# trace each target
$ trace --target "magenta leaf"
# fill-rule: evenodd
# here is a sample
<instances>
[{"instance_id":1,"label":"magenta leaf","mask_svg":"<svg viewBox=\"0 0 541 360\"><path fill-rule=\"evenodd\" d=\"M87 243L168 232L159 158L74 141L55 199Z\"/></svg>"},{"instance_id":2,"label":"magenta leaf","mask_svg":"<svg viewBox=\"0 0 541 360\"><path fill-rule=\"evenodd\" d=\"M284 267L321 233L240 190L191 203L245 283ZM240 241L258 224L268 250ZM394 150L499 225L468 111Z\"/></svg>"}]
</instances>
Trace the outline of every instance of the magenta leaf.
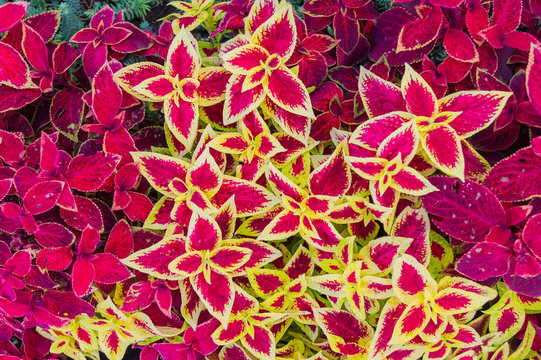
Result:
<instances>
[{"instance_id":1,"label":"magenta leaf","mask_svg":"<svg viewBox=\"0 0 541 360\"><path fill-rule=\"evenodd\" d=\"M120 259L127 257L133 250L134 245L132 232L128 223L126 220L122 220L115 225L111 230L108 240L105 246L105 252L113 254Z\"/></svg>"},{"instance_id":2,"label":"magenta leaf","mask_svg":"<svg viewBox=\"0 0 541 360\"><path fill-rule=\"evenodd\" d=\"M95 191L99 189L113 172L121 158L117 155L113 154L98 153L88 157L82 154L76 157L70 162L66 175L66 177L71 188L82 191Z\"/></svg>"},{"instance_id":3,"label":"magenta leaf","mask_svg":"<svg viewBox=\"0 0 541 360\"><path fill-rule=\"evenodd\" d=\"M131 277L132 273L123 265L115 255L111 254L103 253L105 254L97 254L91 261L94 267L95 271L95 275L94 280L101 283L108 284L114 284L121 281L125 280Z\"/></svg>"},{"instance_id":4,"label":"magenta leaf","mask_svg":"<svg viewBox=\"0 0 541 360\"><path fill-rule=\"evenodd\" d=\"M5 84L19 89L26 87L30 87L30 72L28 66L20 54L12 47L4 43L0 43L0 84Z\"/></svg>"},{"instance_id":5,"label":"magenta leaf","mask_svg":"<svg viewBox=\"0 0 541 360\"><path fill-rule=\"evenodd\" d=\"M33 215L41 214L53 208L58 200L63 187L62 181L44 181L36 184L29 188L23 199L23 204L26 211Z\"/></svg>"},{"instance_id":6,"label":"magenta leaf","mask_svg":"<svg viewBox=\"0 0 541 360\"><path fill-rule=\"evenodd\" d=\"M3 4L0 8L0 33L8 30L17 24L25 16L29 2L23 1L19 1L21 2L7 3Z\"/></svg>"},{"instance_id":7,"label":"magenta leaf","mask_svg":"<svg viewBox=\"0 0 541 360\"><path fill-rule=\"evenodd\" d=\"M23 154L24 150L24 144L22 140L20 135L9 132L8 131L0 130L0 158L8 164L17 163L20 159Z\"/></svg>"},{"instance_id":8,"label":"magenta leaf","mask_svg":"<svg viewBox=\"0 0 541 360\"><path fill-rule=\"evenodd\" d=\"M77 207L77 211L72 211L61 208L60 213L61 216L66 223L74 229L82 231L87 225L91 225L95 229L99 231L103 231L103 220L101 212L97 205L92 201L84 197L78 196L74 196L75 202Z\"/></svg>"},{"instance_id":9,"label":"magenta leaf","mask_svg":"<svg viewBox=\"0 0 541 360\"><path fill-rule=\"evenodd\" d=\"M538 185L541 180L541 157L537 155L532 147L528 147L520 150L506 159L502 160L493 167L483 184L488 188L502 201L522 201L541 195L541 189Z\"/></svg>"},{"instance_id":10,"label":"magenta leaf","mask_svg":"<svg viewBox=\"0 0 541 360\"><path fill-rule=\"evenodd\" d=\"M506 220L504 209L496 197L485 187L468 180L461 182L457 179L437 176L429 179L432 184L440 190L423 196L423 205L428 213L436 217L433 221L442 231L460 240L470 242L481 242L493 226L505 226Z\"/></svg>"},{"instance_id":11,"label":"magenta leaf","mask_svg":"<svg viewBox=\"0 0 541 360\"><path fill-rule=\"evenodd\" d=\"M42 247L49 248L59 248L71 245L74 241L75 237L73 233L65 227L57 223L41 223L38 230L34 235L36 240Z\"/></svg>"},{"instance_id":12,"label":"magenta leaf","mask_svg":"<svg viewBox=\"0 0 541 360\"><path fill-rule=\"evenodd\" d=\"M77 141L77 136L83 117L84 103L82 98L84 93L81 89L77 88L62 90L56 93L51 103L50 111L51 121L54 127L61 133L74 141Z\"/></svg>"},{"instance_id":13,"label":"magenta leaf","mask_svg":"<svg viewBox=\"0 0 541 360\"><path fill-rule=\"evenodd\" d=\"M462 274L478 281L483 281L495 277L500 277L506 274L509 270L512 253L509 249L499 244L491 242L484 242L474 246L471 250L460 258L456 265L456 270Z\"/></svg>"}]
</instances>

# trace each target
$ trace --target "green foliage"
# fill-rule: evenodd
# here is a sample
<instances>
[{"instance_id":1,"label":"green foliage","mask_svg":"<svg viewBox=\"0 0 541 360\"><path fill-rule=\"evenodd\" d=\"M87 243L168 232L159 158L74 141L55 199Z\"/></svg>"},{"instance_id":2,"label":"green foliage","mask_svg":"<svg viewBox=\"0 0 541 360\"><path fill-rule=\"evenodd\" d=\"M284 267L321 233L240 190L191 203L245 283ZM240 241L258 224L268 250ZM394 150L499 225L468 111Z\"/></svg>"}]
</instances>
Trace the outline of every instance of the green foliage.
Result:
<instances>
[{"instance_id":1,"label":"green foliage","mask_svg":"<svg viewBox=\"0 0 541 360\"><path fill-rule=\"evenodd\" d=\"M78 0L65 0L61 1L57 0L31 0L27 10L27 17L35 16L46 11L55 10L60 10L62 20L60 26L56 35L55 40L60 41L67 41L79 30L85 27L85 23L81 17L82 17L84 9ZM1 5L7 2L6 0L0 0L0 5Z\"/></svg>"},{"instance_id":2,"label":"green foliage","mask_svg":"<svg viewBox=\"0 0 541 360\"><path fill-rule=\"evenodd\" d=\"M32 0L27 10L27 16L31 16L36 15L45 11L49 9L48 8L47 0Z\"/></svg>"},{"instance_id":3,"label":"green foliage","mask_svg":"<svg viewBox=\"0 0 541 360\"><path fill-rule=\"evenodd\" d=\"M443 45L439 45L434 47L434 49L430 52L429 57L433 62L437 65L441 64L445 58L447 58L448 55Z\"/></svg>"},{"instance_id":4,"label":"green foliage","mask_svg":"<svg viewBox=\"0 0 541 360\"><path fill-rule=\"evenodd\" d=\"M389 10L392 6L392 1L390 0L374 0L374 6L376 10L380 13L385 12L383 11Z\"/></svg>"},{"instance_id":5,"label":"green foliage","mask_svg":"<svg viewBox=\"0 0 541 360\"><path fill-rule=\"evenodd\" d=\"M141 56L139 56L132 54L127 54L125 58L122 60L123 64L127 65L132 64L139 62L145 61L145 58Z\"/></svg>"},{"instance_id":6,"label":"green foliage","mask_svg":"<svg viewBox=\"0 0 541 360\"><path fill-rule=\"evenodd\" d=\"M63 0L65 2L57 3L57 0L52 1L58 4L56 8L61 10L61 15L62 19L59 30L55 38L60 41L66 41L70 39L76 32L85 27L85 23L82 21L81 17L83 12L83 8L78 0Z\"/></svg>"},{"instance_id":7,"label":"green foliage","mask_svg":"<svg viewBox=\"0 0 541 360\"><path fill-rule=\"evenodd\" d=\"M132 21L136 19L143 19L149 12L152 7L162 4L162 0L113 0L111 1L105 1L107 2L97 1L93 3L93 8L88 10L84 12L84 16L89 19L93 16L107 4L117 13L123 10L124 14L124 19L127 21Z\"/></svg>"},{"instance_id":8,"label":"green foliage","mask_svg":"<svg viewBox=\"0 0 541 360\"><path fill-rule=\"evenodd\" d=\"M139 24L139 28L144 31L150 30L150 31L152 30L152 26L148 21L144 20Z\"/></svg>"},{"instance_id":9,"label":"green foliage","mask_svg":"<svg viewBox=\"0 0 541 360\"><path fill-rule=\"evenodd\" d=\"M300 13L305 2L305 0L289 0L289 1L293 6L296 9L297 13Z\"/></svg>"}]
</instances>

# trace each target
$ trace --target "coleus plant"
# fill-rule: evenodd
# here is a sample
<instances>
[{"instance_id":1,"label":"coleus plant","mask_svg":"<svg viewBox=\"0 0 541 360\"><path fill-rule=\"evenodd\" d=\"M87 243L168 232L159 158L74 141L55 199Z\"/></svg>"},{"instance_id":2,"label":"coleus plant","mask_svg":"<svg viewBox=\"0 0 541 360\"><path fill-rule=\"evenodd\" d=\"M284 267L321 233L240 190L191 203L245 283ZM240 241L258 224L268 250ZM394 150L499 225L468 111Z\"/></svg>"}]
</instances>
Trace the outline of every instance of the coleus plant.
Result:
<instances>
[{"instance_id":1,"label":"coleus plant","mask_svg":"<svg viewBox=\"0 0 541 360\"><path fill-rule=\"evenodd\" d=\"M148 36L141 30L132 24L124 21L122 13L115 15L114 11L110 6L106 6L94 15L90 22L90 27L81 30L74 34L70 41L79 44L83 44L83 48L82 57L84 69L89 78L93 78L99 69L106 63L109 56L116 58L122 58L126 54L148 49L152 44Z\"/></svg>"},{"instance_id":2,"label":"coleus plant","mask_svg":"<svg viewBox=\"0 0 541 360\"><path fill-rule=\"evenodd\" d=\"M58 9L27 17L27 1L0 4L0 102L0 359L108 358L249 360L254 359L509 360L540 359L541 344L541 102L540 4L536 1L492 0L485 2L450 0L394 2L310 0L303 4L272 0L219 2L173 1L168 16L144 31L106 5L87 20L88 26L69 36L56 33L65 14Z\"/></svg>"}]
</instances>

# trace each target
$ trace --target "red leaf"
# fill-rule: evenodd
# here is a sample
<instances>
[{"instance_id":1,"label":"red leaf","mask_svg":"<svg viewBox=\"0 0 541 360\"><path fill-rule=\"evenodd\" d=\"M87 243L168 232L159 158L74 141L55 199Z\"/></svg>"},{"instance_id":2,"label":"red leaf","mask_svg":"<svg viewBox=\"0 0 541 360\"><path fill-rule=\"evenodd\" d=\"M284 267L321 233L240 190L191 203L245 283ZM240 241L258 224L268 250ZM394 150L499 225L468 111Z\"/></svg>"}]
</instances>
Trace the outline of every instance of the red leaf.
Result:
<instances>
[{"instance_id":1,"label":"red leaf","mask_svg":"<svg viewBox=\"0 0 541 360\"><path fill-rule=\"evenodd\" d=\"M23 276L27 275L30 271L31 263L31 257L29 251L18 251L9 259L8 259L4 265L5 270L17 276Z\"/></svg>"},{"instance_id":2,"label":"red leaf","mask_svg":"<svg viewBox=\"0 0 541 360\"><path fill-rule=\"evenodd\" d=\"M309 188L312 195L321 195L333 197L340 197L344 195L350 187L351 181L351 175L348 164L346 163L344 151L342 146L338 146L330 158L318 167L310 174L309 181Z\"/></svg>"},{"instance_id":3,"label":"red leaf","mask_svg":"<svg viewBox=\"0 0 541 360\"><path fill-rule=\"evenodd\" d=\"M126 220L120 220L112 229L109 235L108 241L105 246L105 252L114 254L120 259L127 257L133 250L134 245L133 240L133 236L129 225Z\"/></svg>"},{"instance_id":4,"label":"red leaf","mask_svg":"<svg viewBox=\"0 0 541 360\"><path fill-rule=\"evenodd\" d=\"M337 40L339 40L338 47L346 53L351 53L355 48L359 42L360 35L360 31L359 22L357 19L350 19L346 14L342 12L338 12L335 16L333 24L335 35Z\"/></svg>"},{"instance_id":5,"label":"red leaf","mask_svg":"<svg viewBox=\"0 0 541 360\"><path fill-rule=\"evenodd\" d=\"M78 298L73 294L69 292L51 290L44 293L42 300L45 307L52 313L58 316L68 317L72 319L84 312L90 316L94 316L94 307L85 301Z\"/></svg>"},{"instance_id":6,"label":"red leaf","mask_svg":"<svg viewBox=\"0 0 541 360\"><path fill-rule=\"evenodd\" d=\"M94 114L94 116L99 123L109 129L112 125L113 121L117 115L119 111L122 99L122 93L119 87L114 80L113 76L113 72L108 64L106 64L97 72L93 80L92 93L92 107Z\"/></svg>"},{"instance_id":7,"label":"red leaf","mask_svg":"<svg viewBox=\"0 0 541 360\"><path fill-rule=\"evenodd\" d=\"M18 89L5 85L0 84L0 92L2 95L0 98L0 112L4 112L9 110L13 110L21 108L30 103L36 100L41 94L41 90L38 88Z\"/></svg>"},{"instance_id":8,"label":"red leaf","mask_svg":"<svg viewBox=\"0 0 541 360\"><path fill-rule=\"evenodd\" d=\"M515 30L519 26L521 18L522 8L522 0L495 0L493 6L492 25L497 24L501 25L505 33Z\"/></svg>"},{"instance_id":9,"label":"red leaf","mask_svg":"<svg viewBox=\"0 0 541 360\"><path fill-rule=\"evenodd\" d=\"M61 216L67 224L77 230L83 231L88 224L98 231L103 231L103 222L102 215L98 207L90 200L84 197L78 196L74 196L78 211L71 211L61 208L60 209L60 214Z\"/></svg>"},{"instance_id":10,"label":"red leaf","mask_svg":"<svg viewBox=\"0 0 541 360\"><path fill-rule=\"evenodd\" d=\"M98 254L91 260L95 270L95 276L94 280L101 283L108 284L112 284L123 281L131 277L132 273L120 262L116 256L112 254L102 253L103 254Z\"/></svg>"},{"instance_id":11,"label":"red leaf","mask_svg":"<svg viewBox=\"0 0 541 360\"><path fill-rule=\"evenodd\" d=\"M0 130L0 158L8 164L13 163L17 163L23 154L24 150L24 144L19 134L14 133Z\"/></svg>"},{"instance_id":12,"label":"red leaf","mask_svg":"<svg viewBox=\"0 0 541 360\"><path fill-rule=\"evenodd\" d=\"M80 258L75 261L73 266L72 275L72 284L73 290L76 295L80 297L84 296L89 291L90 287L95 275L95 271L91 261L87 259Z\"/></svg>"},{"instance_id":13,"label":"red leaf","mask_svg":"<svg viewBox=\"0 0 541 360\"><path fill-rule=\"evenodd\" d=\"M466 62L470 62L474 63L479 61L479 55L475 46L471 39L467 34L462 31L455 29L450 28L446 32L443 43L446 50L449 55L457 60Z\"/></svg>"},{"instance_id":14,"label":"red leaf","mask_svg":"<svg viewBox=\"0 0 541 360\"><path fill-rule=\"evenodd\" d=\"M50 111L51 121L54 127L61 133L72 140L76 142L78 133L83 117L83 111L84 107L83 96L84 92L78 88L73 88L71 89L65 89L56 93L51 103Z\"/></svg>"},{"instance_id":15,"label":"red leaf","mask_svg":"<svg viewBox=\"0 0 541 360\"><path fill-rule=\"evenodd\" d=\"M397 51L417 50L427 45L434 40L437 36L443 20L443 16L441 8L437 7L433 7L431 12L424 18L409 22L402 28L398 38L398 42Z\"/></svg>"},{"instance_id":16,"label":"red leaf","mask_svg":"<svg viewBox=\"0 0 541 360\"><path fill-rule=\"evenodd\" d=\"M47 43L52 40L57 31L60 24L61 18L61 10L54 10L52 11L47 11L34 16L29 17L24 20L24 23L28 25L35 30L41 37L45 43Z\"/></svg>"},{"instance_id":17,"label":"red leaf","mask_svg":"<svg viewBox=\"0 0 541 360\"><path fill-rule=\"evenodd\" d=\"M61 42L55 49L53 53L52 64L54 70L56 74L61 74L68 70L72 66L76 59L80 56L77 52L73 46L66 42Z\"/></svg>"},{"instance_id":18,"label":"red leaf","mask_svg":"<svg viewBox=\"0 0 541 360\"><path fill-rule=\"evenodd\" d=\"M26 58L33 68L39 71L46 72L50 67L48 56L48 51L44 41L38 33L30 26L23 23L23 37L22 48L24 52Z\"/></svg>"},{"instance_id":19,"label":"red leaf","mask_svg":"<svg viewBox=\"0 0 541 360\"><path fill-rule=\"evenodd\" d=\"M120 310L126 312L133 312L139 310L137 308L144 309L151 305L153 301L156 290L153 286L151 282L138 282L131 285L125 300L120 307Z\"/></svg>"},{"instance_id":20,"label":"red leaf","mask_svg":"<svg viewBox=\"0 0 541 360\"><path fill-rule=\"evenodd\" d=\"M29 2L23 1L19 1L21 2L6 3L0 6L0 33L1 33L10 29L18 23L25 16Z\"/></svg>"},{"instance_id":21,"label":"red leaf","mask_svg":"<svg viewBox=\"0 0 541 360\"><path fill-rule=\"evenodd\" d=\"M470 34L475 41L479 43L484 40L478 35L479 31L483 30L489 26L489 18L487 10L483 6L478 6L468 10L465 18L467 27Z\"/></svg>"},{"instance_id":22,"label":"red leaf","mask_svg":"<svg viewBox=\"0 0 541 360\"><path fill-rule=\"evenodd\" d=\"M94 252L100 240L100 236L97 230L91 227L92 226L87 225L82 232L80 240L77 248L79 255L90 254Z\"/></svg>"},{"instance_id":23,"label":"red leaf","mask_svg":"<svg viewBox=\"0 0 541 360\"><path fill-rule=\"evenodd\" d=\"M26 211L33 215L41 214L53 208L57 202L64 185L61 181L44 181L34 185L25 193L23 200L23 204Z\"/></svg>"},{"instance_id":24,"label":"red leaf","mask_svg":"<svg viewBox=\"0 0 541 360\"><path fill-rule=\"evenodd\" d=\"M66 175L66 177L71 188L82 191L95 191L99 189L113 172L121 158L117 155L113 154L106 154L102 152L87 157L83 154L76 156L70 163Z\"/></svg>"},{"instance_id":25,"label":"red leaf","mask_svg":"<svg viewBox=\"0 0 541 360\"><path fill-rule=\"evenodd\" d=\"M4 43L0 43L0 84L6 84L18 88L28 87L30 82L30 71L27 65L19 53L12 47Z\"/></svg>"},{"instance_id":26,"label":"red leaf","mask_svg":"<svg viewBox=\"0 0 541 360\"><path fill-rule=\"evenodd\" d=\"M74 234L62 225L55 223L41 223L39 227L38 231L34 234L36 241L42 246L46 248L58 248L68 246L72 244L75 239Z\"/></svg>"},{"instance_id":27,"label":"red leaf","mask_svg":"<svg viewBox=\"0 0 541 360\"><path fill-rule=\"evenodd\" d=\"M532 45L531 47L526 74L526 87L528 96L533 106L539 115L541 112L541 47Z\"/></svg>"},{"instance_id":28,"label":"red leaf","mask_svg":"<svg viewBox=\"0 0 541 360\"><path fill-rule=\"evenodd\" d=\"M131 221L139 221L144 222L147 218L151 211L153 206L151 201L145 195L135 192L128 192L131 200L128 206L124 210L125 213Z\"/></svg>"},{"instance_id":29,"label":"red leaf","mask_svg":"<svg viewBox=\"0 0 541 360\"><path fill-rule=\"evenodd\" d=\"M36 259L36 263L40 269L47 269L51 271L61 271L66 269L71 263L73 259L73 254L70 247L63 247L65 248L49 249L44 249L39 252Z\"/></svg>"}]
</instances>

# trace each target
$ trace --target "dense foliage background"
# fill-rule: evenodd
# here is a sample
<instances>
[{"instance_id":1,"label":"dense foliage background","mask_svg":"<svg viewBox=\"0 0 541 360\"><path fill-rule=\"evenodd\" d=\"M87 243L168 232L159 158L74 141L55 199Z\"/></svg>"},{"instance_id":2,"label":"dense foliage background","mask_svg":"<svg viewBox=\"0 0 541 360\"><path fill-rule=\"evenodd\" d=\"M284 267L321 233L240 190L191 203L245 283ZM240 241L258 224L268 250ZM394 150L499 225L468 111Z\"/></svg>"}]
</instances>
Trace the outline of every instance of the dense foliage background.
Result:
<instances>
[{"instance_id":1,"label":"dense foliage background","mask_svg":"<svg viewBox=\"0 0 541 360\"><path fill-rule=\"evenodd\" d=\"M0 2L0 359L42 359L251 359L502 360L541 359L541 105L541 3L536 0L445 0L413 1L361 0L256 1L68 0Z\"/></svg>"}]
</instances>

